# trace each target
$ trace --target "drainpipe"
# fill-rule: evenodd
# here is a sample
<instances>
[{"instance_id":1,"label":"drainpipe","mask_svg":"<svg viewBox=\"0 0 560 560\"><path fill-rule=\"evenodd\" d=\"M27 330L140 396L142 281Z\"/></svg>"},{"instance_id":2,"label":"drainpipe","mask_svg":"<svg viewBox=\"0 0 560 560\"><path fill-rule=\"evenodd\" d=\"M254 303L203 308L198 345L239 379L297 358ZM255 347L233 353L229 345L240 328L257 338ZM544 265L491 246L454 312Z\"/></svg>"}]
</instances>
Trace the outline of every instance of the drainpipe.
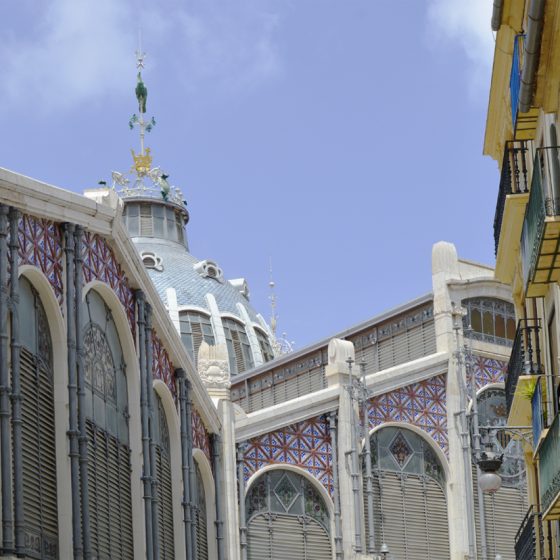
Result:
<instances>
[{"instance_id":1,"label":"drainpipe","mask_svg":"<svg viewBox=\"0 0 560 560\"><path fill-rule=\"evenodd\" d=\"M189 435L188 442L187 455L188 461L189 487L190 505L189 503L191 524L191 533L190 535L192 551L192 560L196 560L198 555L197 542L197 533L196 488L196 472L193 455L192 422L192 408L191 385L189 381L185 380L187 392L186 409L186 420L187 432Z\"/></svg>"},{"instance_id":2,"label":"drainpipe","mask_svg":"<svg viewBox=\"0 0 560 560\"><path fill-rule=\"evenodd\" d=\"M472 402L471 413L473 432L473 444L475 459L478 461L480 457L481 447L481 438L479 424L476 383L475 375L469 361L467 365L470 383L470 391ZM483 490L477 482L477 491L479 511L480 527L481 552L482 560L487 560L488 556L488 547L486 529L485 507ZM476 469L477 477L477 481L480 479L481 471L477 462ZM470 347L469 349L468 356L471 356Z\"/></svg>"},{"instance_id":3,"label":"drainpipe","mask_svg":"<svg viewBox=\"0 0 560 560\"><path fill-rule=\"evenodd\" d=\"M364 425L364 457L365 467L366 489L366 505L368 516L368 536L366 544L366 553L373 554L375 547L374 520L373 517L373 479L371 465L371 447L369 433L368 404L367 393L362 400L362 413ZM366 378L366 364L363 360L360 364L363 389L367 391Z\"/></svg>"},{"instance_id":4,"label":"drainpipe","mask_svg":"<svg viewBox=\"0 0 560 560\"><path fill-rule=\"evenodd\" d=\"M238 444L237 453L238 469L237 476L238 480L239 510L239 524L240 536L241 560L247 560L247 529L246 522L245 499L245 485L243 468L244 460L244 444Z\"/></svg>"},{"instance_id":5,"label":"drainpipe","mask_svg":"<svg viewBox=\"0 0 560 560\"><path fill-rule=\"evenodd\" d=\"M190 488L189 465L188 455L189 451L189 433L187 430L187 384L186 373L183 369L179 368L175 370L175 376L178 382L180 413L181 460L182 464L183 497L182 502L183 514L184 532L186 555L186 560L192 560L191 522L190 499Z\"/></svg>"},{"instance_id":6,"label":"drainpipe","mask_svg":"<svg viewBox=\"0 0 560 560\"><path fill-rule=\"evenodd\" d=\"M491 20L491 29L496 32L498 31L501 25L502 14L503 10L503 0L494 0L493 4L493 8Z\"/></svg>"},{"instance_id":7,"label":"drainpipe","mask_svg":"<svg viewBox=\"0 0 560 560\"><path fill-rule=\"evenodd\" d=\"M17 209L11 207L9 216L10 222L10 291L11 313L11 360L12 382L12 428L13 450L14 496L14 521L16 554L22 554L25 548L23 489L22 431L22 400L20 378L20 358L21 350L19 308L19 260L18 249L19 245L18 228L20 213Z\"/></svg>"},{"instance_id":8,"label":"drainpipe","mask_svg":"<svg viewBox=\"0 0 560 560\"><path fill-rule=\"evenodd\" d=\"M2 510L2 544L3 552L8 553L14 550L13 531L13 525L11 463L10 418L10 395L8 357L8 296L7 292L8 276L7 268L8 258L7 240L8 228L7 218L8 214L8 207L1 204L0 209L0 430L1 452L0 467L2 488L1 492Z\"/></svg>"},{"instance_id":9,"label":"drainpipe","mask_svg":"<svg viewBox=\"0 0 560 560\"><path fill-rule=\"evenodd\" d=\"M524 52L519 99L519 108L520 112L528 112L531 106L534 91L535 81L535 77L537 69L542 36L545 0L531 0L527 16L527 30L524 45Z\"/></svg>"},{"instance_id":10,"label":"drainpipe","mask_svg":"<svg viewBox=\"0 0 560 560\"><path fill-rule=\"evenodd\" d=\"M86 560L90 560L92 556L91 543L91 528L89 510L88 467L88 440L86 422L86 398L85 375L82 358L83 360L82 297L82 264L83 260L82 253L82 242L83 230L82 226L76 226L74 235L75 241L75 266L74 270L75 278L75 307L77 372L78 404L79 457L80 475L80 487L82 512L82 529L83 551Z\"/></svg>"},{"instance_id":11,"label":"drainpipe","mask_svg":"<svg viewBox=\"0 0 560 560\"><path fill-rule=\"evenodd\" d=\"M75 273L75 264L74 260L75 246L74 234L75 230L74 224L67 223L63 225L64 231L66 263L66 310L67 344L68 381L69 403L69 428L68 432L69 442L69 452L71 471L72 519L73 553L75 559L82 558L81 511L79 477L79 461L77 383L76 332L76 320L74 306L76 300L74 279Z\"/></svg>"},{"instance_id":12,"label":"drainpipe","mask_svg":"<svg viewBox=\"0 0 560 560\"><path fill-rule=\"evenodd\" d=\"M352 486L354 513L354 530L355 552L362 553L362 533L360 509L361 509L360 498L359 465L358 454L356 446L359 436L357 432L356 417L356 412L354 408L354 380L352 366L353 361L348 358L348 376L349 380L347 388L349 403L349 410L351 430L351 448L349 452Z\"/></svg>"},{"instance_id":13,"label":"drainpipe","mask_svg":"<svg viewBox=\"0 0 560 560\"><path fill-rule=\"evenodd\" d=\"M215 524L216 526L216 530L217 548L218 556L217 560L224 560L224 543L223 528L224 524L223 519L223 499L222 480L221 439L218 434L212 434L212 452L213 466L215 481L215 496L216 518Z\"/></svg>"},{"instance_id":14,"label":"drainpipe","mask_svg":"<svg viewBox=\"0 0 560 560\"><path fill-rule=\"evenodd\" d=\"M146 391L146 375L147 365L146 354L147 344L146 340L145 319L146 318L144 293L138 289L135 293L137 308L137 319L139 343L138 345L139 351L140 383L141 394L140 394L142 441L142 445L143 467L142 472L144 509L146 530L146 548L147 560L153 560L153 541L152 518L151 495L151 484L149 468L150 455L149 436L149 414Z\"/></svg>"},{"instance_id":15,"label":"drainpipe","mask_svg":"<svg viewBox=\"0 0 560 560\"><path fill-rule=\"evenodd\" d=\"M329 431L331 439L332 459L333 496L334 508L334 514L335 534L334 538L335 544L335 554L336 560L342 560L344 556L342 544L342 532L341 521L340 500L338 476L338 452L336 412L332 412L329 416Z\"/></svg>"},{"instance_id":16,"label":"drainpipe","mask_svg":"<svg viewBox=\"0 0 560 560\"><path fill-rule=\"evenodd\" d=\"M156 464L156 443L154 437L154 416L153 379L153 357L152 334L152 322L151 318L152 314L151 305L146 302L145 307L146 316L145 320L146 338L146 360L147 364L146 371L146 392L149 422L148 423L148 432L150 453L149 466L149 471L151 482L151 495L152 525L154 560L159 560L159 524L158 505L159 501L158 492L158 485Z\"/></svg>"}]
</instances>

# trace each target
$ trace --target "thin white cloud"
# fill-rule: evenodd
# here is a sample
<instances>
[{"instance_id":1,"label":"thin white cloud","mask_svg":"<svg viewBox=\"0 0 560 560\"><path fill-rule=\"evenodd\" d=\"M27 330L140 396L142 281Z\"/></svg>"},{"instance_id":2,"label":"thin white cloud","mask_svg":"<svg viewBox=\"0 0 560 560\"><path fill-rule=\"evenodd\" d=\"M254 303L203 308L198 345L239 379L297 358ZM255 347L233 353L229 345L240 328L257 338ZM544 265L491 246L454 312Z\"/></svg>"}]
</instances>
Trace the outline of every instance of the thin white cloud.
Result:
<instances>
[{"instance_id":1,"label":"thin white cloud","mask_svg":"<svg viewBox=\"0 0 560 560\"><path fill-rule=\"evenodd\" d=\"M494 49L494 41L490 25L492 9L492 2L488 0L428 0L428 34L430 40L435 40L439 46L446 43L451 43L462 49L469 62L468 67L470 87L473 94L483 88L487 87Z\"/></svg>"},{"instance_id":2,"label":"thin white cloud","mask_svg":"<svg viewBox=\"0 0 560 560\"><path fill-rule=\"evenodd\" d=\"M48 3L37 3L33 31L25 34L23 28L11 33L0 42L0 66L3 70L1 95L9 105L33 106L33 112L73 107L84 102L101 100L105 93L122 90L129 85L122 80L123 72L130 71L134 47L134 34L125 33L130 16L123 3L112 0L53 0Z\"/></svg>"},{"instance_id":3,"label":"thin white cloud","mask_svg":"<svg viewBox=\"0 0 560 560\"><path fill-rule=\"evenodd\" d=\"M122 78L134 72L134 52L137 47L137 3L123 0L51 0L32 4L34 8L25 14L28 23L22 28L22 20L11 29L6 25L0 32L0 67L2 71L2 84L0 88L0 111L15 107L32 109L33 114L82 107L88 103L104 103L108 94L129 94L131 80ZM143 7L142 27L149 57L148 72L158 64L170 64L178 70L179 81L184 80L182 85L192 89L209 88L213 90L246 91L262 84L277 75L281 66L275 39L279 18L263 10L267 0L246 0L240 3L223 0L183 4L173 0L161 0Z\"/></svg>"}]
</instances>

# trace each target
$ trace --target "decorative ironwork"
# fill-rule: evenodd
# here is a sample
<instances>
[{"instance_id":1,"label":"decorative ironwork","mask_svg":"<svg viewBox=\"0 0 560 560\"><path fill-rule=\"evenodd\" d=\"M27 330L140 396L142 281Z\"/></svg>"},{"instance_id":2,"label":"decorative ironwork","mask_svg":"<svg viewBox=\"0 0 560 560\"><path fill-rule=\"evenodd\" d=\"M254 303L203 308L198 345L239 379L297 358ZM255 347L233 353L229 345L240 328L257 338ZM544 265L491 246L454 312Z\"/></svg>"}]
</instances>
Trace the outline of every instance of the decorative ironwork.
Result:
<instances>
[{"instance_id":1,"label":"decorative ironwork","mask_svg":"<svg viewBox=\"0 0 560 560\"><path fill-rule=\"evenodd\" d=\"M280 503L284 508L288 513L291 507L298 496L298 490L292 482L286 473L285 473L275 486L274 489L274 494Z\"/></svg>"},{"instance_id":2,"label":"decorative ironwork","mask_svg":"<svg viewBox=\"0 0 560 560\"><path fill-rule=\"evenodd\" d=\"M19 263L32 265L41 269L51 285L59 303L63 307L63 282L62 278L63 266L62 233L60 225L48 220L28 215L22 215L19 221L18 233L19 247Z\"/></svg>"},{"instance_id":3,"label":"decorative ironwork","mask_svg":"<svg viewBox=\"0 0 560 560\"><path fill-rule=\"evenodd\" d=\"M403 431L399 431L390 445L389 450L395 460L401 468L406 464L411 457L413 453L413 451L407 441L402 432Z\"/></svg>"},{"instance_id":4,"label":"decorative ironwork","mask_svg":"<svg viewBox=\"0 0 560 560\"><path fill-rule=\"evenodd\" d=\"M85 232L83 239L83 262L82 267L85 284L95 279L106 283L112 288L125 310L133 336L135 336L135 312L134 297L127 278L122 268L116 258L113 251L106 240L97 234Z\"/></svg>"},{"instance_id":5,"label":"decorative ironwork","mask_svg":"<svg viewBox=\"0 0 560 560\"><path fill-rule=\"evenodd\" d=\"M515 539L515 560L532 560L536 558L537 548L537 538L542 536L542 522L540 512L535 512L532 505L527 512L517 532Z\"/></svg>"},{"instance_id":6,"label":"decorative ironwork","mask_svg":"<svg viewBox=\"0 0 560 560\"><path fill-rule=\"evenodd\" d=\"M152 330L152 374L154 379L162 380L167 386L171 392L176 402L177 399L176 388L173 375L174 369L173 365L166 350L158 336Z\"/></svg>"},{"instance_id":7,"label":"decorative ironwork","mask_svg":"<svg viewBox=\"0 0 560 560\"><path fill-rule=\"evenodd\" d=\"M507 412L510 412L518 382L520 376L529 375L541 375L544 371L541 360L540 343L540 330L541 328L539 319L523 319L518 322L516 335L507 367L507 375L505 380L506 400Z\"/></svg>"},{"instance_id":8,"label":"decorative ironwork","mask_svg":"<svg viewBox=\"0 0 560 560\"><path fill-rule=\"evenodd\" d=\"M332 452L330 435L327 420L321 416L288 426L276 431L259 436L248 441L244 454L244 472L245 480L265 466L269 465L286 464L298 466L314 476L328 491L332 496Z\"/></svg>"},{"instance_id":9,"label":"decorative ironwork","mask_svg":"<svg viewBox=\"0 0 560 560\"><path fill-rule=\"evenodd\" d=\"M470 298L463 301L462 304L466 310L466 314L463 318L463 326L464 336L471 339L501 345L510 346L513 342L516 327L514 306L509 302L494 298Z\"/></svg>"},{"instance_id":10,"label":"decorative ironwork","mask_svg":"<svg viewBox=\"0 0 560 560\"><path fill-rule=\"evenodd\" d=\"M85 378L86 382L93 390L104 398L116 403L116 380L114 363L111 350L105 334L101 328L95 323L90 323L87 327L84 336L84 358L83 358Z\"/></svg>"},{"instance_id":11,"label":"decorative ironwork","mask_svg":"<svg viewBox=\"0 0 560 560\"><path fill-rule=\"evenodd\" d=\"M400 388L385 394L371 398L369 406L369 425L370 429L390 421L403 422L420 428L428 434L447 455L448 451L447 415L446 404L446 375L442 374L433 378Z\"/></svg>"},{"instance_id":12,"label":"decorative ironwork","mask_svg":"<svg viewBox=\"0 0 560 560\"><path fill-rule=\"evenodd\" d=\"M202 450L210 463L212 464L210 436L198 412L193 409L192 416L193 447Z\"/></svg>"},{"instance_id":13,"label":"decorative ironwork","mask_svg":"<svg viewBox=\"0 0 560 560\"><path fill-rule=\"evenodd\" d=\"M524 194L529 193L527 156L528 150L528 141L508 141L506 144L502 165L498 197L494 221L495 254L497 255L506 199L508 195Z\"/></svg>"}]
</instances>

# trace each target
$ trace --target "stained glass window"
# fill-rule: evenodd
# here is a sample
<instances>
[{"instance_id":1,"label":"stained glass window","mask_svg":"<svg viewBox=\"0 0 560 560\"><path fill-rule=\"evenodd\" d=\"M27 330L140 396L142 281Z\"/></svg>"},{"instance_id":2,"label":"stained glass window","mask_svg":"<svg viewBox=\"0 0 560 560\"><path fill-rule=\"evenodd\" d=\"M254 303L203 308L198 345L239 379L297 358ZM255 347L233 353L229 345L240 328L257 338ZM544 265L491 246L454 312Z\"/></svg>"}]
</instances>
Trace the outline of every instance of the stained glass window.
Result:
<instances>
[{"instance_id":1,"label":"stained glass window","mask_svg":"<svg viewBox=\"0 0 560 560\"><path fill-rule=\"evenodd\" d=\"M385 470L397 472L424 475L429 476L443 486L445 481L444 470L431 445L413 431L396 427L385 427L373 433L370 439L372 454L372 466L374 470Z\"/></svg>"},{"instance_id":2,"label":"stained glass window","mask_svg":"<svg viewBox=\"0 0 560 560\"><path fill-rule=\"evenodd\" d=\"M494 298L472 298L463 300L462 304L465 308L467 313L463 319L463 324L465 335L475 340L479 340L501 345L511 346L515 337L516 328L515 313L513 304L505 301Z\"/></svg>"}]
</instances>

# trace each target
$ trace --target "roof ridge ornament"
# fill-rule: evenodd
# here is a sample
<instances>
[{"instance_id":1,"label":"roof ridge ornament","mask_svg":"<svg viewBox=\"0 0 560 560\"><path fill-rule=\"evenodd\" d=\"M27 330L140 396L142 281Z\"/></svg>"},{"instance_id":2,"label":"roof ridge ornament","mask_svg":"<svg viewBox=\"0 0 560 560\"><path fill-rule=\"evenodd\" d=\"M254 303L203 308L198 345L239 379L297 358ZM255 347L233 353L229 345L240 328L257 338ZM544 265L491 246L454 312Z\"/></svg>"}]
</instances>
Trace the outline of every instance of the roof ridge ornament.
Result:
<instances>
[{"instance_id":1,"label":"roof ridge ornament","mask_svg":"<svg viewBox=\"0 0 560 560\"><path fill-rule=\"evenodd\" d=\"M155 117L145 118L147 107L148 90L142 78L142 71L145 66L146 53L139 49L136 53L137 82L135 89L135 94L138 104L138 114L134 113L129 120L129 126L131 130L138 126L140 139L140 150L137 154L134 149L131 149L133 164L129 172L130 178L125 174L116 171L112 172L112 188L123 198L148 198L173 203L181 207L186 206L186 202L180 189L170 184L168 180L169 176L159 167L152 168L153 158L150 147L145 147L145 135L150 132L156 124Z\"/></svg>"}]
</instances>

